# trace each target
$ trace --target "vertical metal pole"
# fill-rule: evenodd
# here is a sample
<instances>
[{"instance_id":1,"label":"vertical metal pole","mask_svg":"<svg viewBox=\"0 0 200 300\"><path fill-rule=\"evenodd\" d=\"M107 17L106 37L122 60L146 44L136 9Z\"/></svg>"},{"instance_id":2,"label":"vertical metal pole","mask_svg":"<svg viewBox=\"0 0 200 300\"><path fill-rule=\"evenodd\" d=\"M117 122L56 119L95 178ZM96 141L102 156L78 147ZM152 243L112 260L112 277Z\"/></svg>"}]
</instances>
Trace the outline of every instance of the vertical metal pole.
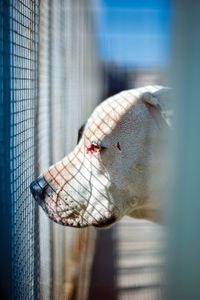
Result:
<instances>
[{"instance_id":1,"label":"vertical metal pole","mask_svg":"<svg viewBox=\"0 0 200 300\"><path fill-rule=\"evenodd\" d=\"M1 149L1 164L0 175L1 179L0 186L0 201L1 209L0 224L1 228L0 233L1 252L0 256L1 270L0 274L1 286L1 291L4 297L10 300L12 289L11 272L12 268L11 264L12 260L11 259L12 255L11 248L12 235L11 212L11 202L10 179L10 13L9 0L1 0L0 4L1 8L1 24L3 25L1 29L2 38L1 45L2 67L1 65L2 75L1 108L2 127L0 135Z\"/></svg>"},{"instance_id":2,"label":"vertical metal pole","mask_svg":"<svg viewBox=\"0 0 200 300\"><path fill-rule=\"evenodd\" d=\"M53 164L53 120L52 103L53 99L52 96L53 92L52 73L52 25L53 19L52 15L53 13L52 9L53 5L52 0L49 0L49 8L48 6L49 12L49 31L48 29L49 37L49 41L48 45L49 51L48 56L50 61L49 62L49 69L48 73L49 83L49 121L50 119L49 125L50 129L49 130L49 150L50 148L49 155L49 161L50 165ZM51 282L50 289L50 299L54 300L53 299L53 280L54 276L53 269L53 263L50 266L50 284ZM51 239L50 243L51 247L50 250L51 262L53 262L53 257L54 257L52 243L53 245L53 226L51 222L50 224L50 239Z\"/></svg>"},{"instance_id":3,"label":"vertical metal pole","mask_svg":"<svg viewBox=\"0 0 200 300\"><path fill-rule=\"evenodd\" d=\"M52 92L53 87L52 76L52 28L53 16L53 12L52 10L53 6L52 1L54 0L49 0L49 40L49 53L48 57L50 58L49 65L49 72L48 70L49 76L49 116L50 121L49 124L50 128L49 133L50 134L49 141L50 156L49 161L50 161L50 165L53 164L53 122L52 101L53 101L52 97L53 91Z\"/></svg>"},{"instance_id":4,"label":"vertical metal pole","mask_svg":"<svg viewBox=\"0 0 200 300\"><path fill-rule=\"evenodd\" d=\"M36 70L34 74L35 89L34 94L35 92L34 115L34 167L35 179L39 174L39 168L38 163L39 159L38 138L38 127L39 105L38 101L39 97L39 61L39 20L39 2L36 1L34 4L34 20L33 22L35 27L34 36L34 43L33 50L35 58L36 66ZM34 264L34 299L40 299L40 256L39 233L39 207L36 205L34 208Z\"/></svg>"},{"instance_id":5,"label":"vertical metal pole","mask_svg":"<svg viewBox=\"0 0 200 300\"><path fill-rule=\"evenodd\" d=\"M175 139L174 140L174 181L172 184L172 194L168 218L170 223L169 228L170 237L167 277L168 281L167 300L199 300L200 298L200 36L199 32L200 20L200 1L175 0L175 25L174 48L173 74L176 105Z\"/></svg>"}]
</instances>

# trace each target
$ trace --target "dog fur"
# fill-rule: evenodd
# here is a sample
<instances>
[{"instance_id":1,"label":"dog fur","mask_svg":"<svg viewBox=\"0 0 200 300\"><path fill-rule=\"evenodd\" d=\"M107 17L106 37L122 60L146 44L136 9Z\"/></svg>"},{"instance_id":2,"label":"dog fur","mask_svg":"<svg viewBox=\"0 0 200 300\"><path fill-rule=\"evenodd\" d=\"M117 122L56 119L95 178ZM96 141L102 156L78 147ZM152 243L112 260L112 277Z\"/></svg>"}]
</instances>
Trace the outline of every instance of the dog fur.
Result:
<instances>
[{"instance_id":1,"label":"dog fur","mask_svg":"<svg viewBox=\"0 0 200 300\"><path fill-rule=\"evenodd\" d=\"M164 172L163 157L163 146L165 142L165 130L169 130L169 120L165 115L167 96L169 89L159 86L148 86L146 87L124 91L107 99L98 106L79 133L79 142L73 152L51 167L42 176L48 184L43 194L43 201L42 206L50 218L63 225L75 227L83 227L91 225L102 228L108 227L116 222L126 215L136 218L142 218L158 222L162 220L162 186L166 183L161 178L160 174Z\"/></svg>"}]
</instances>

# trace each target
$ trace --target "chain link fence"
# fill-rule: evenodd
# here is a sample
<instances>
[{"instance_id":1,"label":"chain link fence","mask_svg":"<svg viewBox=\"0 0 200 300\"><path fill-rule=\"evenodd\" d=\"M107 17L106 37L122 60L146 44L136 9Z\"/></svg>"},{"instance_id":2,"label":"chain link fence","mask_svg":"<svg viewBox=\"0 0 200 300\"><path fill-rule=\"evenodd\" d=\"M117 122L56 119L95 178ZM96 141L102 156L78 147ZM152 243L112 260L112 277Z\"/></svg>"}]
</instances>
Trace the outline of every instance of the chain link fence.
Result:
<instances>
[{"instance_id":1,"label":"chain link fence","mask_svg":"<svg viewBox=\"0 0 200 300\"><path fill-rule=\"evenodd\" d=\"M2 122L1 131L1 147L2 151L1 162L1 186L2 204L4 208L2 212L4 222L3 227L7 238L2 241L7 251L7 259L8 267L7 272L9 279L5 293L14 299L39 299L39 254L38 231L38 209L30 194L29 187L30 182L37 174L37 130L36 119L38 103L38 35L39 1L1 1L1 71L1 80L2 84L1 97L1 118Z\"/></svg>"},{"instance_id":2,"label":"chain link fence","mask_svg":"<svg viewBox=\"0 0 200 300\"><path fill-rule=\"evenodd\" d=\"M4 230L1 233L2 250L1 261L2 291L4 299L57 299L75 297L80 300L86 298L89 272L92 256L95 237L93 230L75 231L54 225L44 216L31 196L29 186L31 182L50 165L64 156L76 144L76 137L70 132L72 127L76 131L89 115L101 97L101 69L96 54L95 44L93 37L92 15L89 9L88 1L50 1L8 0L0 2L0 62L1 93L0 108L1 119L0 124L1 178L1 225ZM80 292L77 286L81 287Z\"/></svg>"}]
</instances>

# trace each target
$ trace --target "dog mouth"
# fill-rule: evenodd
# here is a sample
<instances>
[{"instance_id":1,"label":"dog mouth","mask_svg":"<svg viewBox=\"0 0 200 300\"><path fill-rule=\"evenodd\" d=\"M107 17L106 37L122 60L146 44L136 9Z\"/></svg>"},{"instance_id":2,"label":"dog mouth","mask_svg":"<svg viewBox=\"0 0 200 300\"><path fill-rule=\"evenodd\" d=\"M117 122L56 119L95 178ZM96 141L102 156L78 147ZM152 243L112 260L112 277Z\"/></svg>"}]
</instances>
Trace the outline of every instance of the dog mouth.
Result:
<instances>
[{"instance_id":1,"label":"dog mouth","mask_svg":"<svg viewBox=\"0 0 200 300\"><path fill-rule=\"evenodd\" d=\"M50 219L54 222L61 225L66 226L77 228L82 228L90 226L93 226L100 229L105 229L110 227L119 220L116 216L113 216L108 219L106 219L106 217L103 221L101 217L101 220L93 220L93 222L87 222L87 220L82 217L78 212L78 214L74 211L73 210L74 207L69 207L70 212L67 213L67 216L61 214L66 212L62 211L57 211L57 205L56 201L53 200L51 196L43 198L47 198L42 201L38 203Z\"/></svg>"},{"instance_id":2,"label":"dog mouth","mask_svg":"<svg viewBox=\"0 0 200 300\"><path fill-rule=\"evenodd\" d=\"M77 228L84 228L89 226L93 226L96 228L101 229L105 229L111 227L117 220L117 218L115 217L113 217L108 220L104 222L93 224L91 224L83 223L77 220L70 220L70 218L63 218L63 219L58 216L56 216L50 213L48 213L48 217L53 221L58 224L65 226L67 226Z\"/></svg>"},{"instance_id":3,"label":"dog mouth","mask_svg":"<svg viewBox=\"0 0 200 300\"><path fill-rule=\"evenodd\" d=\"M82 228L90 226L94 226L96 228L101 229L105 229L111 227L118 219L115 217L113 217L103 222L95 223L90 223L90 224L86 222L80 221L79 217L75 218L76 217L70 218L71 217L66 218L62 218L56 214L51 213L53 212L48 212L48 216L50 219L58 224L65 226L67 226L77 228Z\"/></svg>"},{"instance_id":4,"label":"dog mouth","mask_svg":"<svg viewBox=\"0 0 200 300\"><path fill-rule=\"evenodd\" d=\"M106 228L105 229L109 227L114 224L117 220L117 218L115 217L111 217L111 218L105 221L106 222L97 223L99 224L94 224L94 227L102 229Z\"/></svg>"}]
</instances>

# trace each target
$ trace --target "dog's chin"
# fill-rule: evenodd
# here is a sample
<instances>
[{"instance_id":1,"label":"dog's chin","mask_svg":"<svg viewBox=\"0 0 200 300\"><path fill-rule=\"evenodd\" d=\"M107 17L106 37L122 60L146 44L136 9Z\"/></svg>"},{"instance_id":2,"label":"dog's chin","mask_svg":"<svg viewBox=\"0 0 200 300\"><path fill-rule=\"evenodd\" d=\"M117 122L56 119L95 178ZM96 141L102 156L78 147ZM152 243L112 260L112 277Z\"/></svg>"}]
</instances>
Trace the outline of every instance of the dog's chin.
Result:
<instances>
[{"instance_id":1,"label":"dog's chin","mask_svg":"<svg viewBox=\"0 0 200 300\"><path fill-rule=\"evenodd\" d=\"M84 228L90 226L94 226L95 228L102 229L106 229L110 227L116 223L117 222L117 218L116 217L112 217L112 218L104 222L99 223L95 224L93 224L81 223L75 220L66 219L62 219L59 217L55 217L57 216L48 213L48 217L54 222L61 225L66 226L77 228Z\"/></svg>"},{"instance_id":2,"label":"dog's chin","mask_svg":"<svg viewBox=\"0 0 200 300\"><path fill-rule=\"evenodd\" d=\"M83 222L82 218L78 217L80 216L73 215L72 214L70 218L63 218L53 211L53 210L48 204L47 206L45 202L41 202L43 203L39 203L42 208L49 218L50 219L54 222L61 225L66 226L77 228L82 228L90 226L94 226L95 228L102 229L106 229L110 227L119 220L118 219L118 218L114 216L104 221L102 221L98 223L93 224L91 223Z\"/></svg>"},{"instance_id":3,"label":"dog's chin","mask_svg":"<svg viewBox=\"0 0 200 300\"><path fill-rule=\"evenodd\" d=\"M117 218L115 217L113 217L109 219L104 222L99 223L94 225L96 228L101 229L106 229L110 227L115 223L117 222Z\"/></svg>"}]
</instances>

